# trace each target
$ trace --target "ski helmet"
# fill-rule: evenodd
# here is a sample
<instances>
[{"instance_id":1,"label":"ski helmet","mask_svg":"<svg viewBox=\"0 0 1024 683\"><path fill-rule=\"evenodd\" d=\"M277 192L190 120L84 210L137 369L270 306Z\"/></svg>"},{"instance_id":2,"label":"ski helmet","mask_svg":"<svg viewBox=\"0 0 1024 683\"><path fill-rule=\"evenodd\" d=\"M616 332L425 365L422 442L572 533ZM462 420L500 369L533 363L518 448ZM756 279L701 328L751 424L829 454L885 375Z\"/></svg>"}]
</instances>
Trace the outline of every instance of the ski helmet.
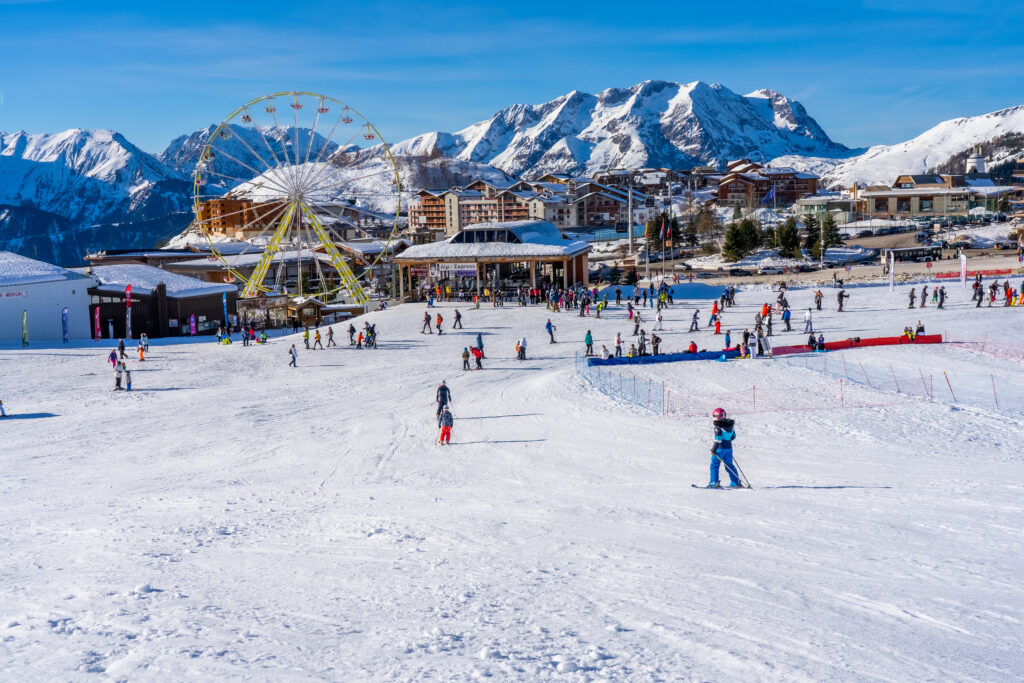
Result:
<instances>
[{"instance_id":1,"label":"ski helmet","mask_svg":"<svg viewBox=\"0 0 1024 683\"><path fill-rule=\"evenodd\" d=\"M712 413L712 417L715 419L722 419L726 417L726 411L721 408L715 408Z\"/></svg>"}]
</instances>

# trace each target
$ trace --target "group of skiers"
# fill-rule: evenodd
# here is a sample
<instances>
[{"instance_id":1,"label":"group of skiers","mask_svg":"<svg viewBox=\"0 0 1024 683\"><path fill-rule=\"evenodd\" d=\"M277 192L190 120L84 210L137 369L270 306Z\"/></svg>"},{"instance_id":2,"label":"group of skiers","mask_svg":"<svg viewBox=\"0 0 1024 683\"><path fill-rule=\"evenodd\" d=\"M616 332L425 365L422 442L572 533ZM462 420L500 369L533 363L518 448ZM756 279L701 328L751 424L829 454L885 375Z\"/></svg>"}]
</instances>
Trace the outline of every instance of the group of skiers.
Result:
<instances>
[{"instance_id":1,"label":"group of skiers","mask_svg":"<svg viewBox=\"0 0 1024 683\"><path fill-rule=\"evenodd\" d=\"M944 286L935 286L932 291L932 302L937 304L936 308L940 309L944 308L946 294ZM921 288L920 301L920 308L925 308L928 297L928 285L924 284ZM917 296L916 289L912 287L909 291L908 296L909 302L907 307L911 309L915 308L915 300Z\"/></svg>"},{"instance_id":2,"label":"group of skiers","mask_svg":"<svg viewBox=\"0 0 1024 683\"><path fill-rule=\"evenodd\" d=\"M987 290L983 285L979 274L972 283L972 301L976 301L976 307L981 307L983 302L987 297L988 307L992 307L1000 296L1000 290L1002 290L1003 306L1008 307L1024 305L1024 282L1020 290L1013 288L1008 280L1004 281L1001 286L997 280L990 283Z\"/></svg>"},{"instance_id":3,"label":"group of skiers","mask_svg":"<svg viewBox=\"0 0 1024 683\"><path fill-rule=\"evenodd\" d=\"M113 349L107 357L107 361L111 364L114 374L114 390L117 391L124 389L128 391L132 391L132 378L131 373L123 359L125 358L125 348L124 339L119 340L118 348ZM141 341L139 346L140 360L144 360L143 356L144 350L148 350L148 336L144 348Z\"/></svg>"}]
</instances>

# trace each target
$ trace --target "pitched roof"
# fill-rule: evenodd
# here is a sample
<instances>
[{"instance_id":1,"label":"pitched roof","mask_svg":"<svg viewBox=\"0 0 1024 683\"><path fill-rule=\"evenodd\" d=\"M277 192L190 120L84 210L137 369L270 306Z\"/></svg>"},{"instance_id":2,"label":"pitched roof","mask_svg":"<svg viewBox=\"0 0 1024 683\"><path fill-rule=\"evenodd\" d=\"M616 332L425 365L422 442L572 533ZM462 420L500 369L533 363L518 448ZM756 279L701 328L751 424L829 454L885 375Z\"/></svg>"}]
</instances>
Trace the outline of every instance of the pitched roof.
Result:
<instances>
[{"instance_id":1,"label":"pitched roof","mask_svg":"<svg viewBox=\"0 0 1024 683\"><path fill-rule=\"evenodd\" d=\"M161 282L165 284L168 297L181 298L217 294L237 291L237 287L231 284L207 282L144 264L117 264L74 269L78 272L90 276L98 282L96 289L102 291L123 293L126 286L131 285L134 293L145 295L151 294Z\"/></svg>"},{"instance_id":2,"label":"pitched roof","mask_svg":"<svg viewBox=\"0 0 1024 683\"><path fill-rule=\"evenodd\" d=\"M87 277L68 269L7 251L0 251L0 286L12 286L69 280L83 279Z\"/></svg>"}]
</instances>

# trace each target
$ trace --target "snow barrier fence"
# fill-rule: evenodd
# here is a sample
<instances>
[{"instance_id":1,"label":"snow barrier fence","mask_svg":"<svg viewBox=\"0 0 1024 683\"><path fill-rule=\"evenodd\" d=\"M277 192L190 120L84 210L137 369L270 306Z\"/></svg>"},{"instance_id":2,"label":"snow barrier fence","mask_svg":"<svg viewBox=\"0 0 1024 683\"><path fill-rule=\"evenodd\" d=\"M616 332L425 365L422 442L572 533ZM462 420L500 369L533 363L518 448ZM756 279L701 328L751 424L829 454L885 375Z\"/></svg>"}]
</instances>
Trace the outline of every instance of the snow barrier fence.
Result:
<instances>
[{"instance_id":1,"label":"snow barrier fence","mask_svg":"<svg viewBox=\"0 0 1024 683\"><path fill-rule=\"evenodd\" d=\"M701 393L681 391L661 381L631 372L630 367L591 365L577 355L576 372L591 386L609 397L657 414L681 417L706 417L718 406L734 415L786 411L836 410L890 406L921 399L911 392L891 393L842 378L825 374L818 382L805 386L767 387L752 386L748 389L734 391Z\"/></svg>"}]
</instances>

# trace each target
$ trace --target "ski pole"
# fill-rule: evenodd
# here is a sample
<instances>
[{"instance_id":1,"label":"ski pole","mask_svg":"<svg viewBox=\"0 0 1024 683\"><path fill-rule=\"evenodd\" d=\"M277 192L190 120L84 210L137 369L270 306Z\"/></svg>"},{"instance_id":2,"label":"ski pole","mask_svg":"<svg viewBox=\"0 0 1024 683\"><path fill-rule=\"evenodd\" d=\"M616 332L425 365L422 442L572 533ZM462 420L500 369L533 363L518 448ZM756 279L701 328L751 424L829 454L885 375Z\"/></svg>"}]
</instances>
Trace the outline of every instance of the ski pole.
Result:
<instances>
[{"instance_id":1,"label":"ski pole","mask_svg":"<svg viewBox=\"0 0 1024 683\"><path fill-rule=\"evenodd\" d=\"M747 488L752 488L747 478L740 467L738 462L733 455L733 464L736 468L736 472L740 475Z\"/></svg>"}]
</instances>

